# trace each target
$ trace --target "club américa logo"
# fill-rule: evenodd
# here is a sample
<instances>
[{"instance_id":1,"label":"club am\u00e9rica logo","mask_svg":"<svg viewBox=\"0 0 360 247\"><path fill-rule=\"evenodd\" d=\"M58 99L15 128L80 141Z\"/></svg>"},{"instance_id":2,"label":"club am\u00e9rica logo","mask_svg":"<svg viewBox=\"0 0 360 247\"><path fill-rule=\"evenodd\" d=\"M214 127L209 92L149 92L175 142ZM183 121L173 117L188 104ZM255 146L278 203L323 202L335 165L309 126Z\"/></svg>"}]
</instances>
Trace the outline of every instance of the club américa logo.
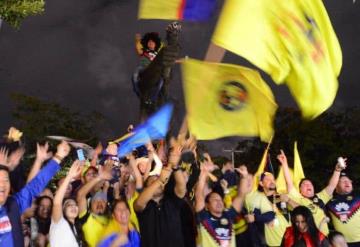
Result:
<instances>
[{"instance_id":1,"label":"club am\u00e9rica logo","mask_svg":"<svg viewBox=\"0 0 360 247\"><path fill-rule=\"evenodd\" d=\"M239 110L245 106L247 102L248 96L248 94L246 88L240 82L236 81L227 81L221 84L218 95L218 101L221 107L226 110L229 111L235 111Z\"/></svg>"}]
</instances>

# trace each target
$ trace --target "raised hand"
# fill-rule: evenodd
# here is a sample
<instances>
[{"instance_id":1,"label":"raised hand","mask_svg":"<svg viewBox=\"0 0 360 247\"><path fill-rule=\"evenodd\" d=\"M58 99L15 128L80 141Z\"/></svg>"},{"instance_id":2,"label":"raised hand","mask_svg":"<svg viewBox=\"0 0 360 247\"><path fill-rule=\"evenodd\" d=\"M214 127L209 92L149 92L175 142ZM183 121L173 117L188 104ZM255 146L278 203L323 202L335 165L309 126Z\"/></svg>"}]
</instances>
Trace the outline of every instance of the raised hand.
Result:
<instances>
[{"instance_id":1,"label":"raised hand","mask_svg":"<svg viewBox=\"0 0 360 247\"><path fill-rule=\"evenodd\" d=\"M101 168L100 170L99 168L99 177L104 180L111 180L112 178L112 170L114 162L113 160L109 160L105 161L104 167L103 165Z\"/></svg>"},{"instance_id":2,"label":"raised hand","mask_svg":"<svg viewBox=\"0 0 360 247\"><path fill-rule=\"evenodd\" d=\"M3 165L7 166L8 162L8 149L4 147L0 148L0 164Z\"/></svg>"},{"instance_id":3,"label":"raised hand","mask_svg":"<svg viewBox=\"0 0 360 247\"><path fill-rule=\"evenodd\" d=\"M200 170L204 172L209 173L216 169L216 167L213 162L209 154L208 153L204 153L203 156L204 156L204 160L201 162L200 163Z\"/></svg>"},{"instance_id":4,"label":"raised hand","mask_svg":"<svg viewBox=\"0 0 360 247\"><path fill-rule=\"evenodd\" d=\"M227 191L228 191L228 183L225 179L221 179L220 182L220 184L224 192Z\"/></svg>"},{"instance_id":5,"label":"raised hand","mask_svg":"<svg viewBox=\"0 0 360 247\"><path fill-rule=\"evenodd\" d=\"M177 139L173 138L171 138L170 143L171 151L169 155L168 161L168 165L171 167L173 167L177 166L181 156L181 154L183 147L181 141Z\"/></svg>"},{"instance_id":6,"label":"raised hand","mask_svg":"<svg viewBox=\"0 0 360 247\"><path fill-rule=\"evenodd\" d=\"M46 142L45 145L40 145L38 142L37 144L36 159L41 162L45 162L44 161L51 158L52 156L52 152L48 152L49 146L48 142Z\"/></svg>"},{"instance_id":7,"label":"raised hand","mask_svg":"<svg viewBox=\"0 0 360 247\"><path fill-rule=\"evenodd\" d=\"M244 165L242 165L237 168L235 168L235 172L236 171L243 177L247 177L248 175L248 171L246 166Z\"/></svg>"},{"instance_id":8,"label":"raised hand","mask_svg":"<svg viewBox=\"0 0 360 247\"><path fill-rule=\"evenodd\" d=\"M100 155L103 149L103 147L100 141L95 148L94 150L94 154L97 156Z\"/></svg>"},{"instance_id":9,"label":"raised hand","mask_svg":"<svg viewBox=\"0 0 360 247\"><path fill-rule=\"evenodd\" d=\"M72 179L78 177L80 175L82 168L82 162L78 160L75 160L69 170L67 176L68 176Z\"/></svg>"},{"instance_id":10,"label":"raised hand","mask_svg":"<svg viewBox=\"0 0 360 247\"><path fill-rule=\"evenodd\" d=\"M25 152L25 149L23 147L19 147L19 148L12 152L9 156L8 161L8 165L10 170L14 170L19 164L21 159L23 156Z\"/></svg>"},{"instance_id":11,"label":"raised hand","mask_svg":"<svg viewBox=\"0 0 360 247\"><path fill-rule=\"evenodd\" d=\"M336 168L334 168L338 171L341 171L345 169L346 169L347 165L347 158L339 157L337 161Z\"/></svg>"},{"instance_id":12,"label":"raised hand","mask_svg":"<svg viewBox=\"0 0 360 247\"><path fill-rule=\"evenodd\" d=\"M280 150L280 153L277 157L277 158L281 164L281 165L285 165L283 164L287 165L287 158L283 150Z\"/></svg>"},{"instance_id":13,"label":"raised hand","mask_svg":"<svg viewBox=\"0 0 360 247\"><path fill-rule=\"evenodd\" d=\"M236 168L239 173L240 173L241 177L240 183L239 187L238 192L240 195L245 195L251 192L253 187L253 177L249 175L249 174L245 165L243 165L238 168Z\"/></svg>"}]
</instances>

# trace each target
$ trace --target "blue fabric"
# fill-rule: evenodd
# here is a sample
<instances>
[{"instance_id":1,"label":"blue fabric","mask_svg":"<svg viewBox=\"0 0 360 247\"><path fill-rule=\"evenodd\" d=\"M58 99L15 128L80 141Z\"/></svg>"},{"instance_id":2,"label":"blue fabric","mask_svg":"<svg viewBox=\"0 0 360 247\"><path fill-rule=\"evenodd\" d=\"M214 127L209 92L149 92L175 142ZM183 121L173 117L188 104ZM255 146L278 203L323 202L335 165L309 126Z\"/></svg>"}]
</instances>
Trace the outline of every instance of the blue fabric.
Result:
<instances>
[{"instance_id":1,"label":"blue fabric","mask_svg":"<svg viewBox=\"0 0 360 247\"><path fill-rule=\"evenodd\" d=\"M12 228L6 207L2 206L0 208L0 246L4 246L13 247L14 245L12 234Z\"/></svg>"},{"instance_id":2,"label":"blue fabric","mask_svg":"<svg viewBox=\"0 0 360 247\"><path fill-rule=\"evenodd\" d=\"M140 247L140 237L139 233L135 230L133 230L129 232L128 236L129 242L124 245L119 246L121 247ZM115 241L117 237L117 234L115 233L111 235L103 240L97 247L110 247L114 240Z\"/></svg>"},{"instance_id":3,"label":"blue fabric","mask_svg":"<svg viewBox=\"0 0 360 247\"><path fill-rule=\"evenodd\" d=\"M133 151L134 149L147 143L152 140L156 140L164 138L168 130L169 125L173 109L173 104L166 104L157 112L148 119L142 124L135 128L133 135L121 142L118 148L118 156L122 157Z\"/></svg>"},{"instance_id":4,"label":"blue fabric","mask_svg":"<svg viewBox=\"0 0 360 247\"><path fill-rule=\"evenodd\" d=\"M42 192L45 188L48 183L57 172L60 168L59 164L55 161L51 159L44 168L40 170L36 177L31 180L21 191L15 194L14 197L19 205L20 213L21 214L28 208L31 206L33 198Z\"/></svg>"},{"instance_id":5,"label":"blue fabric","mask_svg":"<svg viewBox=\"0 0 360 247\"><path fill-rule=\"evenodd\" d=\"M25 210L31 206L32 199L43 191L47 184L60 168L59 164L55 160L50 160L44 168L38 173L36 177L32 180L19 192L14 195L9 197L3 206L0 207L0 246L13 247L24 247L24 241L20 217Z\"/></svg>"},{"instance_id":6,"label":"blue fabric","mask_svg":"<svg viewBox=\"0 0 360 247\"><path fill-rule=\"evenodd\" d=\"M182 19L185 20L199 21L204 20L210 19L216 7L217 1L215 0L186 0L185 7L184 7Z\"/></svg>"},{"instance_id":7,"label":"blue fabric","mask_svg":"<svg viewBox=\"0 0 360 247\"><path fill-rule=\"evenodd\" d=\"M265 224L270 222L274 220L275 218L275 212L271 211L261 214L261 213L259 209L255 209L254 211L256 222L262 223L266 223Z\"/></svg>"}]
</instances>

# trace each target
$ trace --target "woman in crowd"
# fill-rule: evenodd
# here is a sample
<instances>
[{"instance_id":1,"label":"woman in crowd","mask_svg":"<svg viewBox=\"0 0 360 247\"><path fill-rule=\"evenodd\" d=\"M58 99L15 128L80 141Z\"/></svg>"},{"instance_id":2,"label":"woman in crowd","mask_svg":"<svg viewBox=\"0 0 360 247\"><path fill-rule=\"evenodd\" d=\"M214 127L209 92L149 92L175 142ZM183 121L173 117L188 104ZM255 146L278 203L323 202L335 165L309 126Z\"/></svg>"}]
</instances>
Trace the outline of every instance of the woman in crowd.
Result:
<instances>
[{"instance_id":1,"label":"woman in crowd","mask_svg":"<svg viewBox=\"0 0 360 247\"><path fill-rule=\"evenodd\" d=\"M291 220L292 226L287 228L283 238L281 246L284 247L328 247L329 243L325 235L320 232L317 228L315 224L314 219L311 212L307 207L303 206L298 206L292 211Z\"/></svg>"},{"instance_id":2,"label":"woman in crowd","mask_svg":"<svg viewBox=\"0 0 360 247\"><path fill-rule=\"evenodd\" d=\"M77 202L73 199L66 199L63 203L64 196L66 192L67 188L71 181L79 175L81 171L80 161L76 160L72 165L68 173L63 182L60 186L56 192L53 203L52 218L50 229L50 246L53 247L63 246L70 247L84 247L88 245L84 239L82 229L80 225L76 221L78 217L79 213Z\"/></svg>"},{"instance_id":3,"label":"woman in crowd","mask_svg":"<svg viewBox=\"0 0 360 247\"><path fill-rule=\"evenodd\" d=\"M104 236L103 240L99 243L98 247L140 247L140 236L136 229L130 222L130 209L128 204L125 199L118 199L114 201L112 209L112 218L110 222L106 228L103 235Z\"/></svg>"}]
</instances>

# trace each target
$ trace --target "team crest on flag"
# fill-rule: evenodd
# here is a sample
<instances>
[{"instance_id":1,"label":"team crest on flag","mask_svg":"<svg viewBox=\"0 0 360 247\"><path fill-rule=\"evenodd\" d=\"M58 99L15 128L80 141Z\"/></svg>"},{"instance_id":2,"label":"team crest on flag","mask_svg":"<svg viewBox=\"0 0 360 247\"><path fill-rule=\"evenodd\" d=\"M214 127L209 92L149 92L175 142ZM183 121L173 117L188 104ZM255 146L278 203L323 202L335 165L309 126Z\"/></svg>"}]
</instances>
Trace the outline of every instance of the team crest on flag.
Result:
<instances>
[{"instance_id":1,"label":"team crest on flag","mask_svg":"<svg viewBox=\"0 0 360 247\"><path fill-rule=\"evenodd\" d=\"M182 68L184 84L185 100L189 130L198 140L208 140L220 138L228 136L244 136L251 137L258 136L264 141L268 141L273 134L273 118L277 107L271 90L262 79L259 72L245 67L228 64L210 63L192 59L186 59L182 64Z\"/></svg>"},{"instance_id":2,"label":"team crest on flag","mask_svg":"<svg viewBox=\"0 0 360 247\"><path fill-rule=\"evenodd\" d=\"M228 111L236 111L240 110L246 105L247 101L248 94L246 89L244 85L237 81L228 81L220 85L221 86L219 92L219 103L223 109L227 110Z\"/></svg>"}]
</instances>

